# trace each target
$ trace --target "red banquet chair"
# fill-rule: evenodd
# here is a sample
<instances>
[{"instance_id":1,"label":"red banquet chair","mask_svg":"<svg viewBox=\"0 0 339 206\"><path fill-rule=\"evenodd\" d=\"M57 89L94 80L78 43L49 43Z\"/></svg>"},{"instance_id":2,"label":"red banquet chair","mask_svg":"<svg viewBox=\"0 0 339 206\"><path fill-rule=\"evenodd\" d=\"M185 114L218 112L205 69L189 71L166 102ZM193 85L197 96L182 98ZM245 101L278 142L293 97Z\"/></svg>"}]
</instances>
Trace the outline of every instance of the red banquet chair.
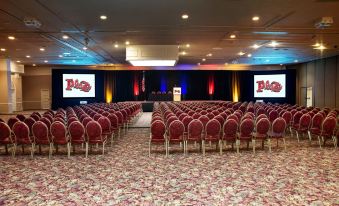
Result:
<instances>
[{"instance_id":1,"label":"red banquet chair","mask_svg":"<svg viewBox=\"0 0 339 206\"><path fill-rule=\"evenodd\" d=\"M85 143L86 143L85 133L85 129L83 125L78 121L74 121L76 122L72 122L68 127L68 131L70 138L70 146L73 146L73 153L75 153L75 145L82 145Z\"/></svg>"},{"instance_id":2,"label":"red banquet chair","mask_svg":"<svg viewBox=\"0 0 339 206\"><path fill-rule=\"evenodd\" d=\"M103 116L99 118L97 122L100 124L102 131L102 135L105 136L104 139L111 139L112 135L111 124L110 120L107 117Z\"/></svg>"},{"instance_id":3,"label":"red banquet chair","mask_svg":"<svg viewBox=\"0 0 339 206\"><path fill-rule=\"evenodd\" d=\"M51 123L50 131L52 136L54 146L55 144L56 146L56 152L58 152L58 145L66 145L67 147L67 151L68 159L70 156L70 146L69 137L67 133L67 129L63 123L58 121Z\"/></svg>"},{"instance_id":4,"label":"red banquet chair","mask_svg":"<svg viewBox=\"0 0 339 206\"><path fill-rule=\"evenodd\" d=\"M184 145L183 151L185 152L184 135L185 128L183 124L180 120L175 120L170 124L168 129L167 144L167 152L169 155L169 149L170 143L180 143L180 145Z\"/></svg>"},{"instance_id":5,"label":"red banquet chair","mask_svg":"<svg viewBox=\"0 0 339 206\"><path fill-rule=\"evenodd\" d=\"M25 119L24 123L28 126L30 133L29 132L30 136L33 136L32 131L32 127L35 122L37 122L31 117L29 117Z\"/></svg>"},{"instance_id":6,"label":"red banquet chair","mask_svg":"<svg viewBox=\"0 0 339 206\"><path fill-rule=\"evenodd\" d=\"M27 118L22 114L18 114L17 116L16 114L16 118L23 122L25 122L23 121Z\"/></svg>"},{"instance_id":7,"label":"red banquet chair","mask_svg":"<svg viewBox=\"0 0 339 206\"><path fill-rule=\"evenodd\" d=\"M326 141L327 140L331 138L332 138L335 148L337 147L337 139L334 133L335 132L336 124L337 123L335 118L331 117L326 117L322 124L321 134L318 137L319 145L321 149L321 143L323 143L323 147L325 145Z\"/></svg>"},{"instance_id":8,"label":"red banquet chair","mask_svg":"<svg viewBox=\"0 0 339 206\"><path fill-rule=\"evenodd\" d=\"M223 143L222 144L227 146L227 143L230 142L232 143L232 148L233 150L233 146L236 141L237 137L238 126L238 122L234 119L228 119L223 126L223 130L222 139ZM222 153L222 150L221 151Z\"/></svg>"},{"instance_id":9,"label":"red banquet chair","mask_svg":"<svg viewBox=\"0 0 339 206\"><path fill-rule=\"evenodd\" d=\"M168 154L168 150L166 136L165 138L166 129L165 124L160 120L155 120L151 125L151 130L149 142L149 158L151 155L151 144L164 144L165 148L166 157Z\"/></svg>"},{"instance_id":10,"label":"red banquet chair","mask_svg":"<svg viewBox=\"0 0 339 206\"><path fill-rule=\"evenodd\" d=\"M13 126L16 122L21 121L15 117L10 117L7 122L8 126L12 129Z\"/></svg>"},{"instance_id":11,"label":"red banquet chair","mask_svg":"<svg viewBox=\"0 0 339 206\"><path fill-rule=\"evenodd\" d=\"M111 146L113 145L114 135L119 129L118 122L118 117L114 114L110 113L107 117L110 121L111 125L111 132L112 130L111 137Z\"/></svg>"},{"instance_id":12,"label":"red banquet chair","mask_svg":"<svg viewBox=\"0 0 339 206\"><path fill-rule=\"evenodd\" d=\"M188 132L188 126L190 123L190 122L194 120L193 118L189 116L185 116L183 120L182 121L183 125L184 123L185 130L184 135L187 136Z\"/></svg>"},{"instance_id":13,"label":"red banquet chair","mask_svg":"<svg viewBox=\"0 0 339 206\"><path fill-rule=\"evenodd\" d=\"M310 141L312 141L312 135L319 136L320 136L321 132L322 125L324 118L322 114L318 113L314 115L312 119L310 128L308 133Z\"/></svg>"},{"instance_id":14,"label":"red banquet chair","mask_svg":"<svg viewBox=\"0 0 339 206\"><path fill-rule=\"evenodd\" d=\"M4 145L5 147L6 154L8 154L8 145L12 145L13 146L12 151L12 157L14 154L14 147L15 149L14 141L11 134L11 130L9 126L5 123L4 122L0 122L0 145Z\"/></svg>"},{"instance_id":15,"label":"red banquet chair","mask_svg":"<svg viewBox=\"0 0 339 206\"><path fill-rule=\"evenodd\" d=\"M252 135L254 128L254 124L253 120L249 119L246 119L242 121L239 128L239 133L238 138L236 142L237 149L237 153L239 153L240 146L241 140L245 140L247 143L247 148L249 147L249 143L251 139L252 141ZM253 144L252 147L254 146Z\"/></svg>"},{"instance_id":16,"label":"red banquet chair","mask_svg":"<svg viewBox=\"0 0 339 206\"><path fill-rule=\"evenodd\" d=\"M286 150L285 137L286 123L284 119L280 117L273 121L271 132L269 132L268 142L269 148L270 153L271 151L271 139L277 138L277 148L278 146L278 140L281 139L283 140L284 148L284 150Z\"/></svg>"},{"instance_id":17,"label":"red banquet chair","mask_svg":"<svg viewBox=\"0 0 339 206\"><path fill-rule=\"evenodd\" d=\"M303 114L302 112L298 111L294 113L291 124L291 129L295 131L297 131L295 130L299 127L300 119Z\"/></svg>"},{"instance_id":18,"label":"red banquet chair","mask_svg":"<svg viewBox=\"0 0 339 206\"><path fill-rule=\"evenodd\" d=\"M98 144L102 144L102 155L104 155L105 149L106 140L106 135L102 135L102 129L99 123L95 121L92 121L88 123L86 127L86 134L88 139L86 143L86 159L88 156L88 146L91 145Z\"/></svg>"},{"instance_id":19,"label":"red banquet chair","mask_svg":"<svg viewBox=\"0 0 339 206\"><path fill-rule=\"evenodd\" d=\"M49 130L47 126L44 122L40 121L38 121L34 123L32 127L32 132L34 137L35 145L39 145L39 152L41 155L41 146L44 145L49 145L49 158L51 157L53 148L53 141L49 134ZM34 152L33 150L33 154L34 156Z\"/></svg>"},{"instance_id":20,"label":"red banquet chair","mask_svg":"<svg viewBox=\"0 0 339 206\"><path fill-rule=\"evenodd\" d=\"M281 117L285 120L287 129L289 129L291 135L292 135L291 124L292 117L292 113L289 111L285 111L282 115Z\"/></svg>"},{"instance_id":21,"label":"red banquet chair","mask_svg":"<svg viewBox=\"0 0 339 206\"><path fill-rule=\"evenodd\" d=\"M219 145L220 153L221 155L222 153L222 144L220 136L221 126L218 120L214 119L212 119L208 121L205 127L205 134L203 138L202 143L203 157L205 154L205 141L214 142L216 143L216 149Z\"/></svg>"},{"instance_id":22,"label":"red banquet chair","mask_svg":"<svg viewBox=\"0 0 339 206\"><path fill-rule=\"evenodd\" d=\"M299 141L299 135L303 135L308 133L309 132L309 128L311 123L311 116L308 114L306 113L302 115L299 122L298 128L295 129L297 135L298 143ZM310 140L311 142L311 139Z\"/></svg>"},{"instance_id":23,"label":"red banquet chair","mask_svg":"<svg viewBox=\"0 0 339 206\"><path fill-rule=\"evenodd\" d=\"M253 153L255 153L256 144L256 140L262 140L262 148L264 148L264 143L267 139L268 138L268 134L270 127L270 121L266 118L261 118L260 120L256 122L255 128L255 132L253 134L252 144L253 146Z\"/></svg>"},{"instance_id":24,"label":"red banquet chair","mask_svg":"<svg viewBox=\"0 0 339 206\"><path fill-rule=\"evenodd\" d=\"M13 125L13 130L12 128L14 135L14 143L13 156L15 156L17 144L22 146L22 152L24 155L24 146L27 145L31 145L31 157L33 158L34 153L35 145L34 137L30 137L30 132L28 127L25 123L21 122L18 122Z\"/></svg>"},{"instance_id":25,"label":"red banquet chair","mask_svg":"<svg viewBox=\"0 0 339 206\"><path fill-rule=\"evenodd\" d=\"M187 136L185 139L185 145L186 153L188 153L188 142L199 142L200 144L200 150L202 146L202 140L203 140L202 136L203 130L203 125L200 120L194 119L188 124L188 128L187 132L188 132Z\"/></svg>"}]
</instances>

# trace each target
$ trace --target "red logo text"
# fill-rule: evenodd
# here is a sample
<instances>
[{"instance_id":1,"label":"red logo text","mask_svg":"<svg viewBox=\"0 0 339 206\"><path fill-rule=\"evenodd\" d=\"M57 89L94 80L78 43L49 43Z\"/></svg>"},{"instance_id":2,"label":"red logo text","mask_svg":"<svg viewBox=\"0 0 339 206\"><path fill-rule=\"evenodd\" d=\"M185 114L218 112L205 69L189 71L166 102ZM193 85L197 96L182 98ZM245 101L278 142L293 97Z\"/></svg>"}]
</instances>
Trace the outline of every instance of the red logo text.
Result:
<instances>
[{"instance_id":1,"label":"red logo text","mask_svg":"<svg viewBox=\"0 0 339 206\"><path fill-rule=\"evenodd\" d=\"M66 90L68 91L72 91L73 87L75 89L79 89L79 90L84 92L88 92L90 91L92 87L91 86L88 82L84 81L80 81L80 83L78 79L75 80L71 79L66 79L67 85Z\"/></svg>"},{"instance_id":2,"label":"red logo text","mask_svg":"<svg viewBox=\"0 0 339 206\"><path fill-rule=\"evenodd\" d=\"M257 83L257 88L256 92L263 92L263 90L272 90L270 91L275 92L279 93L282 89L282 85L279 82L273 81L271 83L267 80L266 82L263 80L255 82Z\"/></svg>"}]
</instances>

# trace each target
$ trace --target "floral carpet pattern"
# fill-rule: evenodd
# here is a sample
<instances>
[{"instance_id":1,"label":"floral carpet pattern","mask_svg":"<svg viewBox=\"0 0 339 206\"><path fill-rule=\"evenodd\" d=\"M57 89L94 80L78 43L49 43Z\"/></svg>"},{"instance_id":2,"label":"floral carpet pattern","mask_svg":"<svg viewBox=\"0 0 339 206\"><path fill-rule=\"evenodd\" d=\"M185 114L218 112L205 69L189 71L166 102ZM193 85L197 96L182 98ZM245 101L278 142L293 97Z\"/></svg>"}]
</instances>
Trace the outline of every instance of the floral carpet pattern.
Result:
<instances>
[{"instance_id":1,"label":"floral carpet pattern","mask_svg":"<svg viewBox=\"0 0 339 206\"><path fill-rule=\"evenodd\" d=\"M215 151L215 144L208 150L204 158L193 143L189 145L190 153L185 157L181 151L179 145L172 145L170 149L170 156L166 159L163 145L153 146L151 158L148 157L148 147L149 129L132 129L124 137L115 141L113 147L108 146L106 155L102 156L99 149L96 154L91 154L87 160L81 148L77 148L77 154L73 155L68 159L63 148L59 148L60 154L54 154L52 158L48 159L47 148L43 149L43 155L37 155L31 160L28 147L23 155L19 154L14 158L4 155L0 155L0 205L339 205L339 151L334 149L332 145L320 149L315 142L311 146L305 139L298 144L295 139L288 138L286 152L281 145L272 148L272 153L261 149L258 142L256 155L243 144L239 155L229 148L221 155Z\"/></svg>"}]
</instances>

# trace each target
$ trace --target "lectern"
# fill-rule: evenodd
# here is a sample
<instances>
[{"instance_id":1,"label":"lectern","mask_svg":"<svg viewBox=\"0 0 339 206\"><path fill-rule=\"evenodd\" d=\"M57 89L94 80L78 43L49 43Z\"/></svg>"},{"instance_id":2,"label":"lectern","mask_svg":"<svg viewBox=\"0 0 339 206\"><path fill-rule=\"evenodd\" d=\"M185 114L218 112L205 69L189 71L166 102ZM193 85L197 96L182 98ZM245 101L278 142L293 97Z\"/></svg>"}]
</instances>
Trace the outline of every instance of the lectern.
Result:
<instances>
[{"instance_id":1,"label":"lectern","mask_svg":"<svg viewBox=\"0 0 339 206\"><path fill-rule=\"evenodd\" d=\"M173 87L173 101L181 101L181 87Z\"/></svg>"}]
</instances>

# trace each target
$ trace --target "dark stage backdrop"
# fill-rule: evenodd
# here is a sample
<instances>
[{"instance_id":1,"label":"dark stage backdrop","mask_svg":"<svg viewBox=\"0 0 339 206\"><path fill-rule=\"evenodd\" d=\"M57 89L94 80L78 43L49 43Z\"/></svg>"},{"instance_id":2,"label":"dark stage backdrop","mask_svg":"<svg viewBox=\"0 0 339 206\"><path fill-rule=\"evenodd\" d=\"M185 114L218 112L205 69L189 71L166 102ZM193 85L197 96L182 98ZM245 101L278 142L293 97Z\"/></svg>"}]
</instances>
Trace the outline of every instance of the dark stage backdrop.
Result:
<instances>
[{"instance_id":1,"label":"dark stage backdrop","mask_svg":"<svg viewBox=\"0 0 339 206\"><path fill-rule=\"evenodd\" d=\"M53 108L70 106L79 104L80 99L62 99L62 73L87 73L96 74L96 98L81 98L81 100L85 100L89 102L108 102L135 101L133 100L143 101L148 99L148 95L153 91L166 91L164 92L172 91L173 87L177 86L182 88L182 100L207 100L211 99L218 100L227 100L232 101L233 93L232 86L234 78L232 82L232 76L237 78L240 87L239 96L239 101L255 101L254 94L254 82L253 75L258 74L286 74L286 98L280 98L264 99L264 101L295 104L296 91L296 74L295 70L259 71L203 71L199 70L191 71L165 70L129 71L109 71L87 70L62 70L58 69L52 71L52 86ZM144 84L145 91L142 90ZM211 91L214 94L210 95Z\"/></svg>"}]
</instances>

